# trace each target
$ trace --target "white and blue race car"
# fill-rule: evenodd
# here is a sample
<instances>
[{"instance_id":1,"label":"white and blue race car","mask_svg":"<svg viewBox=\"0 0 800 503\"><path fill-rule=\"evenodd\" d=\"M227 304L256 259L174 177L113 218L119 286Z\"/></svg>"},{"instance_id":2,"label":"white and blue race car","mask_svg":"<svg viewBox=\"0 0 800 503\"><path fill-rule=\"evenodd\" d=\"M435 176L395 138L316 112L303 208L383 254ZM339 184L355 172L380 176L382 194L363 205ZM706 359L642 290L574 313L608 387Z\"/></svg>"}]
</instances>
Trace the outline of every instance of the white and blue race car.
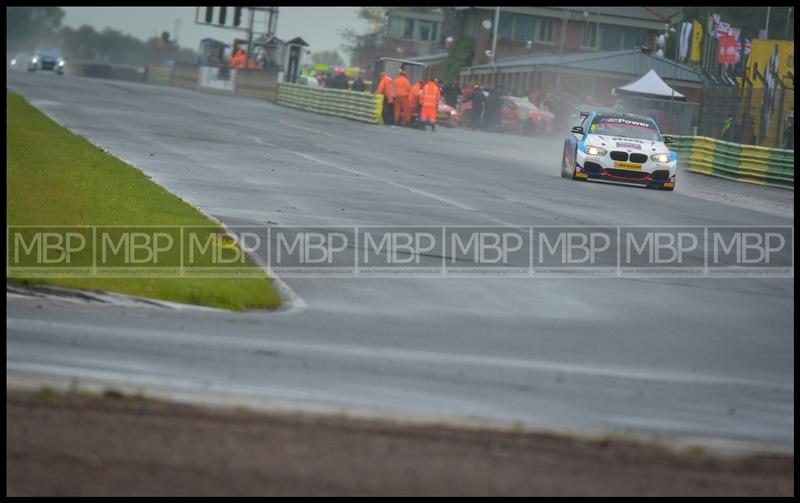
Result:
<instances>
[{"instance_id":1,"label":"white and blue race car","mask_svg":"<svg viewBox=\"0 0 800 503\"><path fill-rule=\"evenodd\" d=\"M562 157L561 176L581 180L602 180L643 185L652 188L658 188L671 191L675 188L677 153L669 150L666 145L674 142L670 137L662 136L654 120L647 117L623 113L595 112L580 112L581 123L572 128L570 136L565 140Z\"/></svg>"},{"instance_id":2,"label":"white and blue race car","mask_svg":"<svg viewBox=\"0 0 800 503\"><path fill-rule=\"evenodd\" d=\"M52 71L59 75L64 75L65 61L58 49L52 48L46 48L42 47L36 49L30 59L28 66L28 71L33 72L39 70L45 70Z\"/></svg>"}]
</instances>

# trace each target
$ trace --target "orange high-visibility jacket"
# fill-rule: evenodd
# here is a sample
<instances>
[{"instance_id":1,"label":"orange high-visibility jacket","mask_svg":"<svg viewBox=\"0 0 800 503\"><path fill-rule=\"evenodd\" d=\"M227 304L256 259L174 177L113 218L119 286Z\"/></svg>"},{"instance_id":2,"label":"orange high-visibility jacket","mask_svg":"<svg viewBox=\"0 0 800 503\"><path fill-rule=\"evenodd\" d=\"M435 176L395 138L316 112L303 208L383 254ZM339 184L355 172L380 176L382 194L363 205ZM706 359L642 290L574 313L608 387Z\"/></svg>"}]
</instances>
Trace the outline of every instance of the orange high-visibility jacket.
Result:
<instances>
[{"instance_id":1,"label":"orange high-visibility jacket","mask_svg":"<svg viewBox=\"0 0 800 503\"><path fill-rule=\"evenodd\" d=\"M429 81L424 87L422 91L421 102L422 100L422 106L428 108L436 108L439 102L441 94L438 86L435 82Z\"/></svg>"},{"instance_id":2,"label":"orange high-visibility jacket","mask_svg":"<svg viewBox=\"0 0 800 503\"><path fill-rule=\"evenodd\" d=\"M391 78L386 75L383 75L380 81L377 89L375 94L382 94L385 96L387 103L392 103L394 98L394 88L393 83Z\"/></svg>"},{"instance_id":3,"label":"orange high-visibility jacket","mask_svg":"<svg viewBox=\"0 0 800 503\"><path fill-rule=\"evenodd\" d=\"M422 85L418 82L411 87L409 95L409 102L412 107L417 105L419 101L422 89Z\"/></svg>"},{"instance_id":4,"label":"orange high-visibility jacket","mask_svg":"<svg viewBox=\"0 0 800 503\"><path fill-rule=\"evenodd\" d=\"M243 50L242 52L241 50L236 52L230 60L229 65L232 68L244 68L246 61L246 57Z\"/></svg>"},{"instance_id":5,"label":"orange high-visibility jacket","mask_svg":"<svg viewBox=\"0 0 800 503\"><path fill-rule=\"evenodd\" d=\"M409 81L405 75L401 74L394 79L394 85L395 95L398 97L405 97L409 95L411 85Z\"/></svg>"}]
</instances>

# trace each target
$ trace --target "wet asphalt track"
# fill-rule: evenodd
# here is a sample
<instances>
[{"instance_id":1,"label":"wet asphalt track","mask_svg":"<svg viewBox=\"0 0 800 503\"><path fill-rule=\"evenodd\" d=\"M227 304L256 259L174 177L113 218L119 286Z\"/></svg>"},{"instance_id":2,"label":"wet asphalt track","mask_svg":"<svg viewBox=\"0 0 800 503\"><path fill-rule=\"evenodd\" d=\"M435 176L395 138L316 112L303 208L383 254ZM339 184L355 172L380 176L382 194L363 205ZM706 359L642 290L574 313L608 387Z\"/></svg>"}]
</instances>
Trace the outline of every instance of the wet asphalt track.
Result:
<instances>
[{"instance_id":1,"label":"wet asphalt track","mask_svg":"<svg viewBox=\"0 0 800 503\"><path fill-rule=\"evenodd\" d=\"M245 314L83 304L7 295L7 373L16 375L39 374L175 390L211 391L290 404L310 404L451 417L523 422L531 426L603 432L611 430L671 437L749 441L793 449L793 279L291 279L285 281L305 303L305 308ZM559 143L444 128L432 133L368 125L284 108L266 102L130 83L8 72L8 86L65 126L129 162L201 210L227 224L348 225L793 225L793 191L743 185L681 172L675 193L571 181L559 178Z\"/></svg>"}]
</instances>

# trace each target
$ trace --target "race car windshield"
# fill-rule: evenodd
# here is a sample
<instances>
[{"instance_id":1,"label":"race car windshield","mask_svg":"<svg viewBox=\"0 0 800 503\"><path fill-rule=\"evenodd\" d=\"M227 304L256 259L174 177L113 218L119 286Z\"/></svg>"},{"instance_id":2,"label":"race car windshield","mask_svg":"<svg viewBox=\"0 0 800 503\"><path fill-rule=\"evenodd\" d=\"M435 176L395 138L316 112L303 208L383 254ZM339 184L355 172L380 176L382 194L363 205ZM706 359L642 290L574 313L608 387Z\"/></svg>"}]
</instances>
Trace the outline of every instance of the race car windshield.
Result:
<instances>
[{"instance_id":1,"label":"race car windshield","mask_svg":"<svg viewBox=\"0 0 800 503\"><path fill-rule=\"evenodd\" d=\"M54 48L37 48L36 53L42 56L47 57L57 58L61 56L59 50Z\"/></svg>"},{"instance_id":2,"label":"race car windshield","mask_svg":"<svg viewBox=\"0 0 800 503\"><path fill-rule=\"evenodd\" d=\"M660 141L660 136L654 124L649 121L619 117L600 117L594 121L590 129L590 134L597 134L618 136L632 138L655 141Z\"/></svg>"}]
</instances>

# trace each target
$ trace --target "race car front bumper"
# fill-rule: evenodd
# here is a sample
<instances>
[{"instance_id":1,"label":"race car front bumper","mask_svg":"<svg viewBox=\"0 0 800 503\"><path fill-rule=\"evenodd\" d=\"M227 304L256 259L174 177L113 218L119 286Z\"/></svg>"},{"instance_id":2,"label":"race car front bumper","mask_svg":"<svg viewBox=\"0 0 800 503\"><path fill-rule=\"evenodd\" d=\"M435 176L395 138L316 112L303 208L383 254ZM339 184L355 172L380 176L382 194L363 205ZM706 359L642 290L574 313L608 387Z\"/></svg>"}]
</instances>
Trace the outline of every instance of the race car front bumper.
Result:
<instances>
[{"instance_id":1,"label":"race car front bumper","mask_svg":"<svg viewBox=\"0 0 800 503\"><path fill-rule=\"evenodd\" d=\"M576 178L583 179L594 179L642 185L662 186L666 188L674 188L677 169L677 161L673 154L669 163L659 163L649 159L644 163L621 163L613 161L608 155L602 156L593 156L579 150L576 159Z\"/></svg>"}]
</instances>

